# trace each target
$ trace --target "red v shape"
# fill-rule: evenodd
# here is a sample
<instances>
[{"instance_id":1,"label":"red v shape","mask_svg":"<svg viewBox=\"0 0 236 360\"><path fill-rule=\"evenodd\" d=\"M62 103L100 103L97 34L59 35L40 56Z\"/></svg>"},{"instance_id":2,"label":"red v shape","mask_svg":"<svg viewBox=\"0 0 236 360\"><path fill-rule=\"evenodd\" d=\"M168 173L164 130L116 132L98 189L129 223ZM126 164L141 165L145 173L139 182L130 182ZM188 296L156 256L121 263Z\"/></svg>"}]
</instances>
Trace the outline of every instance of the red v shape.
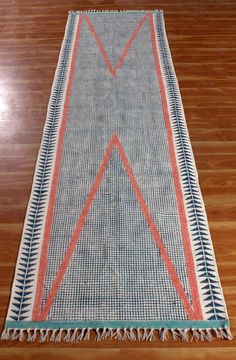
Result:
<instances>
[{"instance_id":1,"label":"red v shape","mask_svg":"<svg viewBox=\"0 0 236 360\"><path fill-rule=\"evenodd\" d=\"M115 66L113 67L106 51L105 50L103 45L89 18L87 15L82 15L86 21L90 29L100 51L107 65L109 71L113 77L115 76L118 69L119 69L123 62L131 45L148 16L148 14L146 14L141 20L128 41L121 55L119 60Z\"/></svg>"},{"instance_id":2,"label":"red v shape","mask_svg":"<svg viewBox=\"0 0 236 360\"><path fill-rule=\"evenodd\" d=\"M59 268L42 311L38 310L34 317L34 320L41 321L45 320L52 305L57 292L59 288L69 264L71 258L77 244L91 206L101 183L103 176L113 150L115 146L116 146L126 172L128 175L138 202L148 226L162 257L172 282L181 300L189 319L195 319L195 312L187 297L182 284L179 279L172 262L169 257L166 249L161 239L155 224L148 209L148 207L145 201L129 162L121 143L116 133L114 133L108 146L96 177L76 225L63 260Z\"/></svg>"}]
</instances>

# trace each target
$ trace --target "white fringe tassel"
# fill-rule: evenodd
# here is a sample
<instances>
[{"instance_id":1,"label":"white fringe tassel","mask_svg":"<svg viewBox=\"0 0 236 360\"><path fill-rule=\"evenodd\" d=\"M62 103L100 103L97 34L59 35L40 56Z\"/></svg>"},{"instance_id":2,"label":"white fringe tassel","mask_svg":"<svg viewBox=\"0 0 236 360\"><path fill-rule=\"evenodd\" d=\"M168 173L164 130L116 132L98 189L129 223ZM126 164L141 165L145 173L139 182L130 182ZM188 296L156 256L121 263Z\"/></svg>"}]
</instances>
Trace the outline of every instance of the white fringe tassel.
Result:
<instances>
[{"instance_id":1,"label":"white fringe tassel","mask_svg":"<svg viewBox=\"0 0 236 360\"><path fill-rule=\"evenodd\" d=\"M152 341L156 339L155 332L160 340L163 342L171 340L176 341L181 340L185 342L194 341L212 341L215 339L225 339L232 340L233 338L229 328L199 329L194 328L190 329L170 329L164 328L157 330L153 328L139 328L135 329L131 328L118 329L108 328L95 328L96 336L96 341L104 340L108 338L112 338L118 340L125 340L134 341L138 340L145 341ZM1 336L1 340L13 340L33 342L37 340L40 342L46 342L48 341L58 343L62 341L69 343L70 342L76 342L90 339L91 332L93 329L89 328L77 329L19 329L4 329Z\"/></svg>"},{"instance_id":2,"label":"white fringe tassel","mask_svg":"<svg viewBox=\"0 0 236 360\"><path fill-rule=\"evenodd\" d=\"M103 13L148 13L148 12L152 13L156 13L158 12L163 13L163 10L161 9L155 9L137 10L129 9L105 10L90 9L86 10L76 10L78 11L71 10L67 12L70 14L75 14L92 13L96 14Z\"/></svg>"}]
</instances>

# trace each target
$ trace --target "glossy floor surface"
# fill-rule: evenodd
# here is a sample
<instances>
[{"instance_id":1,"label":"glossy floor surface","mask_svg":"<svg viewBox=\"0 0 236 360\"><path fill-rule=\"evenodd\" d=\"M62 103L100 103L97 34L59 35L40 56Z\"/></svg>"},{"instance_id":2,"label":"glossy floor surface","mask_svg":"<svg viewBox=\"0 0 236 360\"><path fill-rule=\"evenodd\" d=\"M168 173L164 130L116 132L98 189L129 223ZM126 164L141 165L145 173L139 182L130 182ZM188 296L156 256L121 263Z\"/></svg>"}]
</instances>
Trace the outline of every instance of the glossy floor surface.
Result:
<instances>
[{"instance_id":1,"label":"glossy floor surface","mask_svg":"<svg viewBox=\"0 0 236 360\"><path fill-rule=\"evenodd\" d=\"M236 334L236 196L236 1L207 0L203 1L179 0L158 1L146 0L101 1L43 0L36 1L24 0L0 0L0 199L0 321L2 326L6 314L24 217L31 187L34 168L42 133L51 86L66 22L68 10L85 9L153 9L157 7L164 10L167 32L182 96L202 190L210 225L220 275L231 321L232 333ZM131 359L225 359L236 359L236 340L193 343L174 342L162 343L157 340L151 343L141 342L120 342L113 340L107 340L98 343L93 341L72 344L0 342L0 359L74 359L82 360Z\"/></svg>"}]
</instances>

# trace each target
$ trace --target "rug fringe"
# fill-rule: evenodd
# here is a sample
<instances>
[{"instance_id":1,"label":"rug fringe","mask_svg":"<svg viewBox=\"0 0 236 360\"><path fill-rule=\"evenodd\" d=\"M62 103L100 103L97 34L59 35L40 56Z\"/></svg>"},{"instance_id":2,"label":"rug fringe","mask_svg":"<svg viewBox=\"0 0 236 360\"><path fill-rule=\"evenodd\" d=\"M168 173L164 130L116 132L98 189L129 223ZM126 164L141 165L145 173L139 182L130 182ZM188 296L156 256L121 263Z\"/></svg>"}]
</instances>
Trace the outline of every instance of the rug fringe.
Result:
<instances>
[{"instance_id":1,"label":"rug fringe","mask_svg":"<svg viewBox=\"0 0 236 360\"><path fill-rule=\"evenodd\" d=\"M142 341L152 341L156 339L156 335L163 342L170 341L168 340L189 342L194 341L196 342L201 341L207 341L211 342L215 339L223 339L232 340L233 338L229 328L198 329L194 328L190 329L171 329L163 328L159 329L149 328L136 328L138 329L130 328L117 329L109 328L99 328L95 329L96 334L95 341L101 341L109 338L113 338L117 340ZM33 342L37 340L42 343L48 341L58 343L63 341L66 342L78 342L84 340L86 341L90 339L92 328L74 329L11 329L9 328L2 331L1 340L13 340Z\"/></svg>"},{"instance_id":2,"label":"rug fringe","mask_svg":"<svg viewBox=\"0 0 236 360\"><path fill-rule=\"evenodd\" d=\"M75 14L92 13L149 13L147 12L154 13L163 13L163 10L161 9L152 9L140 10L128 9L106 10L89 9L87 10L71 10L67 12L70 14Z\"/></svg>"}]
</instances>

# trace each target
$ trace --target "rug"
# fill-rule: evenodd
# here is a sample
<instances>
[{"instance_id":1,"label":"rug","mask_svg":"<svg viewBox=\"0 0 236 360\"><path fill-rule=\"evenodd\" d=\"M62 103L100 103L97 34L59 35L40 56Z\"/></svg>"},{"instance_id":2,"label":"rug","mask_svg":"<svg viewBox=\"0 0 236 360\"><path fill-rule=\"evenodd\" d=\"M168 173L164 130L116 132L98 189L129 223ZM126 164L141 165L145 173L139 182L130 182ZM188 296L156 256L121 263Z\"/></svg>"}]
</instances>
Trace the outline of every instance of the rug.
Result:
<instances>
[{"instance_id":1,"label":"rug","mask_svg":"<svg viewBox=\"0 0 236 360\"><path fill-rule=\"evenodd\" d=\"M109 337L120 340L152 340L157 337L162 340L211 340L215 338L231 339L228 317L218 273L206 216L177 81L166 36L163 11L90 11L69 13L64 37L50 97L46 121L39 153L18 256L10 303L2 339L36 341L72 342L96 337L98 341Z\"/></svg>"}]
</instances>

